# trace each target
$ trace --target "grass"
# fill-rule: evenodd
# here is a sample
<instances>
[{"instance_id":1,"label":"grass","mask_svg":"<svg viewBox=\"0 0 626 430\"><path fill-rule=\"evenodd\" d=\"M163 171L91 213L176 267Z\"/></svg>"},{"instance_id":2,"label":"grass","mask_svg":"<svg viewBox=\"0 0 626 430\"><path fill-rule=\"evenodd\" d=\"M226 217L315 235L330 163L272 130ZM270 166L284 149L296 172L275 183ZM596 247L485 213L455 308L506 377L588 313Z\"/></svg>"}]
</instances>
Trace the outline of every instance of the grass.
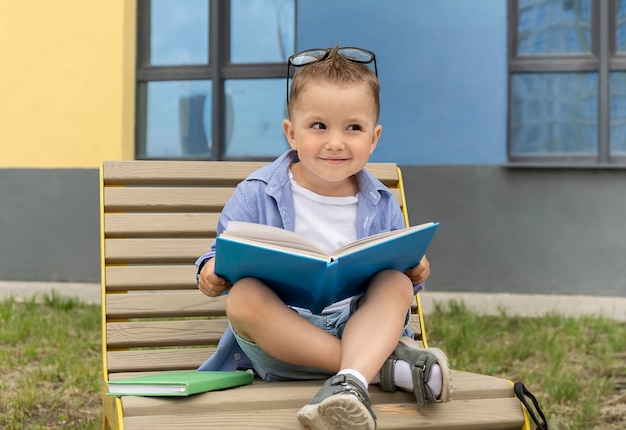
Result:
<instances>
[{"instance_id":1,"label":"grass","mask_svg":"<svg viewBox=\"0 0 626 430\"><path fill-rule=\"evenodd\" d=\"M53 294L37 299L33 298L25 301L10 299L0 301L0 429L101 429L101 353L100 306L85 304Z\"/></svg>"},{"instance_id":2,"label":"grass","mask_svg":"<svg viewBox=\"0 0 626 430\"><path fill-rule=\"evenodd\" d=\"M434 312L426 318L429 345L437 346L445 350L453 368L504 377L513 381L521 381L536 395L545 414L567 425L573 430L595 429L614 430L626 428L626 324L599 317L569 318L554 314L549 314L539 318L510 317L503 312L498 316L478 315L469 311L462 303L451 302L444 304L437 304Z\"/></svg>"},{"instance_id":3,"label":"grass","mask_svg":"<svg viewBox=\"0 0 626 430\"><path fill-rule=\"evenodd\" d=\"M446 351L454 368L500 376L516 381L522 381L536 394L546 415L567 424L571 430L595 429L614 430L626 428L626 324L598 317L570 318L552 315L529 319L508 316L503 312L498 316L483 316L471 312L461 303L438 304L426 320L430 345L440 347ZM75 429L88 430L101 428L101 389L100 308L54 294L22 301L10 299L0 301L0 429Z\"/></svg>"}]
</instances>

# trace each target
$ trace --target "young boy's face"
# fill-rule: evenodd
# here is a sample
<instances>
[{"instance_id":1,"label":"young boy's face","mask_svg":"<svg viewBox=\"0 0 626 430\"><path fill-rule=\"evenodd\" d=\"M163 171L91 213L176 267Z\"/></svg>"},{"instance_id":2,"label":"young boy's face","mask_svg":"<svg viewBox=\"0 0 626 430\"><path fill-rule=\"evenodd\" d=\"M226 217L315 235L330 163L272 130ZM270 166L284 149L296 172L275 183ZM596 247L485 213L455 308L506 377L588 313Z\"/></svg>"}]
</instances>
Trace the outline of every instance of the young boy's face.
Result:
<instances>
[{"instance_id":1,"label":"young boy's face","mask_svg":"<svg viewBox=\"0 0 626 430\"><path fill-rule=\"evenodd\" d=\"M291 120L284 120L284 130L290 146L298 152L300 163L292 168L295 179L302 186L316 193L329 196L343 196L354 195L359 191L353 175L364 167L376 146L383 127L377 124L377 120L374 99L371 90L365 83L353 84L337 84L325 82L312 82L303 89L291 111Z\"/></svg>"}]
</instances>

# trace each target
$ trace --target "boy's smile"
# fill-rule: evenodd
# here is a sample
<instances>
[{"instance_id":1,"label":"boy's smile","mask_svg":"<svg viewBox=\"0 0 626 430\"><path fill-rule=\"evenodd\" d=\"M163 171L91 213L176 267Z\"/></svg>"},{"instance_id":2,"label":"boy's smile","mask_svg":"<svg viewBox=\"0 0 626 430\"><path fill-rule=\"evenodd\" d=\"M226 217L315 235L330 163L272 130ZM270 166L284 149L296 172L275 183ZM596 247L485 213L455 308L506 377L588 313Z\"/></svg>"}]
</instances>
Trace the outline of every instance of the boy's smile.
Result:
<instances>
[{"instance_id":1,"label":"boy's smile","mask_svg":"<svg viewBox=\"0 0 626 430\"><path fill-rule=\"evenodd\" d=\"M323 82L316 82L311 84L301 92L292 111L292 120L284 120L284 130L291 147L297 151L300 161L292 170L295 179L298 184L318 194L330 196L342 196L355 195L359 189L352 176L364 167L375 148L383 127L376 124L376 114L374 100L370 90L364 83L338 84Z\"/></svg>"}]
</instances>

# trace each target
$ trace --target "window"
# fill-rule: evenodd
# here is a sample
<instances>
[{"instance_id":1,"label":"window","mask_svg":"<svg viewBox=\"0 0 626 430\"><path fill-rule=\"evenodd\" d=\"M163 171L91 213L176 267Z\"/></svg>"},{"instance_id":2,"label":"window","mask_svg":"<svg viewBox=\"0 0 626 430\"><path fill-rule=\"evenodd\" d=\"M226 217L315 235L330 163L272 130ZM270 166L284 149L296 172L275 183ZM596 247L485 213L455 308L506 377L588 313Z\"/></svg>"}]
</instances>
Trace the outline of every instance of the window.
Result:
<instances>
[{"instance_id":1,"label":"window","mask_svg":"<svg viewBox=\"0 0 626 430\"><path fill-rule=\"evenodd\" d=\"M511 163L540 163L602 166L626 164L626 0L509 0L509 129L508 156Z\"/></svg>"},{"instance_id":2,"label":"window","mask_svg":"<svg viewBox=\"0 0 626 430\"><path fill-rule=\"evenodd\" d=\"M166 159L271 159L289 148L280 125L286 114L284 94L287 58L295 49L295 0L187 0L179 2L168 0L138 0L138 16L136 157Z\"/></svg>"}]
</instances>

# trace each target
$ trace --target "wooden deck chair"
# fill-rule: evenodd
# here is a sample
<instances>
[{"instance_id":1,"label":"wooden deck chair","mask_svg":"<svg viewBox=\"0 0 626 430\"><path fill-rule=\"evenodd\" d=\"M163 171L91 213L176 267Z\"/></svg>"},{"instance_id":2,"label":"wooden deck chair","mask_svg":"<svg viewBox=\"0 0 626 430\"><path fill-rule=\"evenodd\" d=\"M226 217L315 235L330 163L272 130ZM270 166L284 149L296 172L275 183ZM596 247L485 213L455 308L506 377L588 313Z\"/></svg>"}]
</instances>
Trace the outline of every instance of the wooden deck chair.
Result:
<instances>
[{"instance_id":1,"label":"wooden deck chair","mask_svg":"<svg viewBox=\"0 0 626 430\"><path fill-rule=\"evenodd\" d=\"M195 369L209 357L227 326L223 299L211 299L200 293L195 284L195 259L207 250L216 233L215 228L219 214L238 182L265 163L248 162L162 161L106 161L101 167L101 226L103 382L124 377L180 369ZM256 379L252 385L180 398L123 396L119 397L103 396L104 429L238 429L255 428L278 429L301 429L296 417L297 411L313 397L324 381L267 383ZM453 371L454 394L452 402L417 408L412 392L384 393L374 386L369 389L379 429L529 429L523 410L508 381L490 376ZM368 169L393 191L401 205L408 225L406 204L400 171L394 163L368 164ZM418 341L428 345L419 294L413 308L411 323Z\"/></svg>"}]
</instances>

